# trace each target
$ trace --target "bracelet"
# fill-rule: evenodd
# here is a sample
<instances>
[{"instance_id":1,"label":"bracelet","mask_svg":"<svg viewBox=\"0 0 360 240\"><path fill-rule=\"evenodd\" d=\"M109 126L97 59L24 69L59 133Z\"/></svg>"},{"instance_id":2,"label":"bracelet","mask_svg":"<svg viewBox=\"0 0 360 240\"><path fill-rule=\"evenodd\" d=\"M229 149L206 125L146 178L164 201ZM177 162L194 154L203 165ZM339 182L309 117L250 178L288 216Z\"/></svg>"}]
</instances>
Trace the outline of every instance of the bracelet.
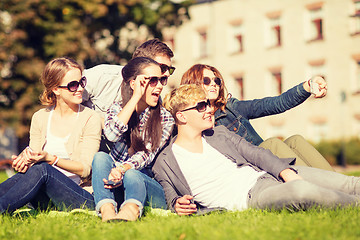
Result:
<instances>
[{"instance_id":1,"label":"bracelet","mask_svg":"<svg viewBox=\"0 0 360 240\"><path fill-rule=\"evenodd\" d=\"M126 170L125 166L122 164L116 167L118 168L118 169L121 173L123 176L125 174Z\"/></svg>"},{"instance_id":2,"label":"bracelet","mask_svg":"<svg viewBox=\"0 0 360 240\"><path fill-rule=\"evenodd\" d=\"M309 87L311 87L310 83L311 79L310 78L307 82Z\"/></svg>"},{"instance_id":3,"label":"bracelet","mask_svg":"<svg viewBox=\"0 0 360 240\"><path fill-rule=\"evenodd\" d=\"M52 161L47 162L48 164L53 166L56 165L59 159L56 155L54 155L55 159Z\"/></svg>"},{"instance_id":4,"label":"bracelet","mask_svg":"<svg viewBox=\"0 0 360 240\"><path fill-rule=\"evenodd\" d=\"M53 164L51 165L54 166L58 163L59 159L59 157L55 155L53 156L55 156L55 160Z\"/></svg>"}]
</instances>

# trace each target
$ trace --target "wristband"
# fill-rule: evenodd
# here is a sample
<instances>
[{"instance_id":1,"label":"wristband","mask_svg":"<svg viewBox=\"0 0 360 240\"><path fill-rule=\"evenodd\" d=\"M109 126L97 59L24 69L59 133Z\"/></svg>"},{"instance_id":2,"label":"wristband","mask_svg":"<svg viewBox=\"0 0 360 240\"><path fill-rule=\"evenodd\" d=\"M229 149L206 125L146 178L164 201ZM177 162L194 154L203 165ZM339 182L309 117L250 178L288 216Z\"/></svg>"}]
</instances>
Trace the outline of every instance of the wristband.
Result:
<instances>
[{"instance_id":1,"label":"wristband","mask_svg":"<svg viewBox=\"0 0 360 240\"><path fill-rule=\"evenodd\" d=\"M117 168L121 173L123 176L125 174L126 170L125 166L122 164L120 165L118 165Z\"/></svg>"},{"instance_id":2,"label":"wristband","mask_svg":"<svg viewBox=\"0 0 360 240\"><path fill-rule=\"evenodd\" d=\"M54 166L58 163L59 160L59 157L55 155L55 160L53 164L51 165Z\"/></svg>"}]
</instances>

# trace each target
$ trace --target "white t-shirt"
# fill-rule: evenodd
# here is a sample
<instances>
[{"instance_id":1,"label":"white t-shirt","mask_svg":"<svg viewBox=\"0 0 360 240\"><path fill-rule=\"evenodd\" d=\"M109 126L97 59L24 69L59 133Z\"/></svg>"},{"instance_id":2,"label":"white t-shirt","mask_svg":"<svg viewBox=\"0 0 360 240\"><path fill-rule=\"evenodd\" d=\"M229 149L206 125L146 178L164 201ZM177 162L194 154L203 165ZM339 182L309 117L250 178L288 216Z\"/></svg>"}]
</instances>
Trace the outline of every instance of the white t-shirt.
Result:
<instances>
[{"instance_id":1,"label":"white t-shirt","mask_svg":"<svg viewBox=\"0 0 360 240\"><path fill-rule=\"evenodd\" d=\"M202 205L210 208L221 207L231 210L243 210L247 208L247 198L249 190L254 186L258 178L266 172L263 171L259 172L249 166L239 167L232 161L219 152L207 143L203 137L203 153L192 153L174 143L172 149L182 172L184 175L194 196L194 200L198 202Z\"/></svg>"},{"instance_id":2,"label":"white t-shirt","mask_svg":"<svg viewBox=\"0 0 360 240\"><path fill-rule=\"evenodd\" d=\"M66 149L65 144L67 142L70 135L67 136L63 138L53 135L50 130L51 120L53 113L53 109L52 109L49 116L47 128L46 143L43 150L62 159L69 159L69 156ZM74 174L56 166L52 166L71 179L76 183L79 185L81 181L81 179L78 175Z\"/></svg>"},{"instance_id":3,"label":"white t-shirt","mask_svg":"<svg viewBox=\"0 0 360 240\"><path fill-rule=\"evenodd\" d=\"M87 79L87 85L85 86L85 90L83 94L83 105L95 110L103 119L108 109L112 105L114 101L121 101L121 84L123 79L121 73L123 66L117 65L102 64L96 66L89 69L84 70L83 74Z\"/></svg>"}]
</instances>

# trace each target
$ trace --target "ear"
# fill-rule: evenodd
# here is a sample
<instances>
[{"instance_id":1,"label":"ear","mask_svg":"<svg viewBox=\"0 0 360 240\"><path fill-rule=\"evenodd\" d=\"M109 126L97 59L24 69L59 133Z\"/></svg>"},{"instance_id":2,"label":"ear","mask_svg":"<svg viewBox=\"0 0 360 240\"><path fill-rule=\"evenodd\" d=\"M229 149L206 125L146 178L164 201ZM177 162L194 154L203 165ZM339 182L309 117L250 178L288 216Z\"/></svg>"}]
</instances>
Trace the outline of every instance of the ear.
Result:
<instances>
[{"instance_id":1,"label":"ear","mask_svg":"<svg viewBox=\"0 0 360 240\"><path fill-rule=\"evenodd\" d=\"M130 82L130 87L133 91L135 87L135 82L136 78L135 79L131 79Z\"/></svg>"},{"instance_id":2,"label":"ear","mask_svg":"<svg viewBox=\"0 0 360 240\"><path fill-rule=\"evenodd\" d=\"M60 89L56 87L57 88L52 89L52 92L57 96L61 95L60 94Z\"/></svg>"},{"instance_id":3,"label":"ear","mask_svg":"<svg viewBox=\"0 0 360 240\"><path fill-rule=\"evenodd\" d=\"M176 118L180 125L181 124L185 124L187 121L186 116L181 112L177 112L176 114Z\"/></svg>"}]
</instances>

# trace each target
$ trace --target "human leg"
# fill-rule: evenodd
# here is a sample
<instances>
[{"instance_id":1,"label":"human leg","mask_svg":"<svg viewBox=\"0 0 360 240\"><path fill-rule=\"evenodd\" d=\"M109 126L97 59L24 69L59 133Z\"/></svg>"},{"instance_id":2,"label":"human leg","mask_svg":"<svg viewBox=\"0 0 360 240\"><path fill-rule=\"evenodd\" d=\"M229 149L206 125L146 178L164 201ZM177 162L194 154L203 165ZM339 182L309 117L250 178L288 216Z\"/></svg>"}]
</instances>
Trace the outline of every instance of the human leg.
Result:
<instances>
[{"instance_id":1,"label":"human leg","mask_svg":"<svg viewBox=\"0 0 360 240\"><path fill-rule=\"evenodd\" d=\"M260 144L259 147L261 147L265 149L269 149L273 154L280 158L296 158L296 162L295 165L300 166L308 166L293 150L286 144L284 142L277 138L269 138Z\"/></svg>"},{"instance_id":2,"label":"human leg","mask_svg":"<svg viewBox=\"0 0 360 240\"><path fill-rule=\"evenodd\" d=\"M114 192L117 189L105 189L103 179L108 179L111 169L115 166L113 161L109 154L103 152L99 152L95 154L92 164L92 183L94 191L94 196L96 208L97 213L103 217L101 218L105 221L115 216L117 209L117 204L115 198Z\"/></svg>"},{"instance_id":3,"label":"human leg","mask_svg":"<svg viewBox=\"0 0 360 240\"><path fill-rule=\"evenodd\" d=\"M249 207L264 209L271 209L278 210L284 208L291 210L302 210L307 209L313 206L322 206L331 208L341 206L356 205L360 204L360 196L351 194L335 189L323 187L305 180L296 180L285 183L280 182L270 175L266 174L258 180L254 187L253 187L249 193Z\"/></svg>"},{"instance_id":4,"label":"human leg","mask_svg":"<svg viewBox=\"0 0 360 240\"><path fill-rule=\"evenodd\" d=\"M322 169L330 171L334 171L334 170L326 159L307 141L300 135L293 135L285 140L284 142L305 162L308 166Z\"/></svg>"},{"instance_id":5,"label":"human leg","mask_svg":"<svg viewBox=\"0 0 360 240\"><path fill-rule=\"evenodd\" d=\"M34 204L34 200L40 195L46 194L53 204L60 209L66 208L67 209L86 207L92 209L95 207L92 195L80 187L74 182L56 169L45 162L33 165L26 173L17 173L15 178L4 185L7 190L0 198L0 212L2 213L7 211L11 212L18 208L19 208L30 202ZM0 189L4 189L1 183Z\"/></svg>"},{"instance_id":6,"label":"human leg","mask_svg":"<svg viewBox=\"0 0 360 240\"><path fill-rule=\"evenodd\" d=\"M121 206L121 210L117 217L119 218L123 216L125 211L135 213L128 219L132 220L136 220L138 216L142 215L144 205L145 206L149 206L155 208L166 208L166 204L165 197L163 189L159 183L145 174L139 171L133 169L129 169L125 174L123 179L123 183L125 192L125 201Z\"/></svg>"}]
</instances>

